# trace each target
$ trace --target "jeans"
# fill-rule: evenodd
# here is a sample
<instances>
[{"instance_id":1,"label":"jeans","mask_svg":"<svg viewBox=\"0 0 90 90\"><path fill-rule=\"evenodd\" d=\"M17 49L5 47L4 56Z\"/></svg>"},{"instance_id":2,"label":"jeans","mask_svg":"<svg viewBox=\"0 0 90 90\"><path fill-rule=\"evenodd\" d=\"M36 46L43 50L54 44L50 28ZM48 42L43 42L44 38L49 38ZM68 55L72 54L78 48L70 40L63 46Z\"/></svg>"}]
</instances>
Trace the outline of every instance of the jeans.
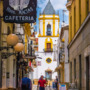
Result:
<instances>
[{"instance_id":1,"label":"jeans","mask_svg":"<svg viewBox=\"0 0 90 90\"><path fill-rule=\"evenodd\" d=\"M44 87L40 87L39 90L45 90L45 88Z\"/></svg>"},{"instance_id":2,"label":"jeans","mask_svg":"<svg viewBox=\"0 0 90 90\"><path fill-rule=\"evenodd\" d=\"M26 85L22 85L22 90L30 90L28 86Z\"/></svg>"}]
</instances>

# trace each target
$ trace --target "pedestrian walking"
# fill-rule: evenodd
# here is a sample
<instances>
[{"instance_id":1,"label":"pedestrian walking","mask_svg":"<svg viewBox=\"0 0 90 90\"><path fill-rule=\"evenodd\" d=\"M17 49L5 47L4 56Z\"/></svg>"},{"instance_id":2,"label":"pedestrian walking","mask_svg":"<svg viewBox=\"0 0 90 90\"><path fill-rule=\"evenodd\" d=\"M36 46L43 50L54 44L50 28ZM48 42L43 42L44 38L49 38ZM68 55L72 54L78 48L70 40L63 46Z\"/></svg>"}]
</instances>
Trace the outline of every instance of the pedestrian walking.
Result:
<instances>
[{"instance_id":1,"label":"pedestrian walking","mask_svg":"<svg viewBox=\"0 0 90 90\"><path fill-rule=\"evenodd\" d=\"M45 90L46 79L45 81L43 78L43 76L40 77L42 78L38 81L39 89L40 90Z\"/></svg>"},{"instance_id":2,"label":"pedestrian walking","mask_svg":"<svg viewBox=\"0 0 90 90\"><path fill-rule=\"evenodd\" d=\"M56 90L56 81L55 79L52 83L52 86L53 90Z\"/></svg>"},{"instance_id":3,"label":"pedestrian walking","mask_svg":"<svg viewBox=\"0 0 90 90\"><path fill-rule=\"evenodd\" d=\"M26 75L25 73L24 78L22 78L22 87L21 85L22 89L20 90L32 90L32 85L31 80L27 77L27 73Z\"/></svg>"},{"instance_id":4,"label":"pedestrian walking","mask_svg":"<svg viewBox=\"0 0 90 90\"><path fill-rule=\"evenodd\" d=\"M56 90L58 90L58 77L56 76L55 82Z\"/></svg>"}]
</instances>

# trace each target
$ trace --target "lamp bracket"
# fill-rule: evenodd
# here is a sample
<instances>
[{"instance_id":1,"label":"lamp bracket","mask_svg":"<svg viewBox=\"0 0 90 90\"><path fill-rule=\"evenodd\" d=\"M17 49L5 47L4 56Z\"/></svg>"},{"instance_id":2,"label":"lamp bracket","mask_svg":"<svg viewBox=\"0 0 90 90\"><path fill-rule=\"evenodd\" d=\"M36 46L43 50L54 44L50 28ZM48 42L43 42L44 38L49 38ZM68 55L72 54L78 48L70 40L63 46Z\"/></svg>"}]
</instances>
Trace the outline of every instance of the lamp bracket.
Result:
<instances>
[{"instance_id":1,"label":"lamp bracket","mask_svg":"<svg viewBox=\"0 0 90 90\"><path fill-rule=\"evenodd\" d=\"M1 50L7 49L8 50L10 48L14 48L12 47L0 47L0 51L3 51Z\"/></svg>"},{"instance_id":2,"label":"lamp bracket","mask_svg":"<svg viewBox=\"0 0 90 90\"><path fill-rule=\"evenodd\" d=\"M12 53L2 52L1 55L2 59L6 59L11 56L14 55L16 55L16 53Z\"/></svg>"}]
</instances>

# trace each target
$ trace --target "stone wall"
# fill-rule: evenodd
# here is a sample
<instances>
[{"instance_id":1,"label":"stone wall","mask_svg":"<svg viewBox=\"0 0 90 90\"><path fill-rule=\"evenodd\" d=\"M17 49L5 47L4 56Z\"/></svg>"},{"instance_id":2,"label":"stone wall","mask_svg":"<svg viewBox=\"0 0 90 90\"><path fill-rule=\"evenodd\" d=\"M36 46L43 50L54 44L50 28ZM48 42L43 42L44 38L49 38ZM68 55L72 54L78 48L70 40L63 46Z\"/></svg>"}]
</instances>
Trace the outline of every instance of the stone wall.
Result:
<instances>
[{"instance_id":1,"label":"stone wall","mask_svg":"<svg viewBox=\"0 0 90 90\"><path fill-rule=\"evenodd\" d=\"M86 59L85 59L89 54L90 56L90 19L83 28L81 32L77 37L69 49L69 59L71 63L72 61L72 83L76 82L75 81L74 76L74 59L76 59L76 72L77 86L79 89L79 81L80 83L79 78L79 55L81 55L81 66L82 72L81 70L82 74L82 80L81 78L82 82L82 86L81 84L82 88L82 90L86 90ZM88 81L90 82L90 80ZM90 85L90 83L88 84Z\"/></svg>"}]
</instances>

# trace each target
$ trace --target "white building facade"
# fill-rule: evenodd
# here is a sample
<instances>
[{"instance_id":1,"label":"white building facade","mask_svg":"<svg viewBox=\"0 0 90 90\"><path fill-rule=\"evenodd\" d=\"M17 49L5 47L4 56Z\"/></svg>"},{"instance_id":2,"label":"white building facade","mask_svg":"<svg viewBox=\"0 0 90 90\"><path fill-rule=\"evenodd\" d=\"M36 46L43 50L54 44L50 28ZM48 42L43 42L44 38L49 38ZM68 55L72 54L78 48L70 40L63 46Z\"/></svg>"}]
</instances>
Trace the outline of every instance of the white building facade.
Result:
<instances>
[{"instance_id":1,"label":"white building facade","mask_svg":"<svg viewBox=\"0 0 90 90\"><path fill-rule=\"evenodd\" d=\"M49 1L46 6L43 12L40 16L39 19L39 28L38 43L38 57L41 57L40 59L38 58L36 60L37 64L37 68L34 69L34 79L39 79L41 75L42 75L47 78L47 79L52 80L56 78L57 74L58 73L54 72L56 67L57 67L57 61L55 59L54 54L56 51L55 52L54 47L57 43L57 42L59 35L59 15L57 15L56 16L55 11L50 1ZM39 61L39 65L38 63Z\"/></svg>"},{"instance_id":2,"label":"white building facade","mask_svg":"<svg viewBox=\"0 0 90 90\"><path fill-rule=\"evenodd\" d=\"M58 67L60 67L61 65L61 67L58 71L58 77L60 82L63 83L61 82L68 83L69 83L69 64L68 51L68 33L69 27L70 26L66 25L62 27L61 30L60 37L58 38L57 49L58 54L57 54L56 58Z\"/></svg>"}]
</instances>

